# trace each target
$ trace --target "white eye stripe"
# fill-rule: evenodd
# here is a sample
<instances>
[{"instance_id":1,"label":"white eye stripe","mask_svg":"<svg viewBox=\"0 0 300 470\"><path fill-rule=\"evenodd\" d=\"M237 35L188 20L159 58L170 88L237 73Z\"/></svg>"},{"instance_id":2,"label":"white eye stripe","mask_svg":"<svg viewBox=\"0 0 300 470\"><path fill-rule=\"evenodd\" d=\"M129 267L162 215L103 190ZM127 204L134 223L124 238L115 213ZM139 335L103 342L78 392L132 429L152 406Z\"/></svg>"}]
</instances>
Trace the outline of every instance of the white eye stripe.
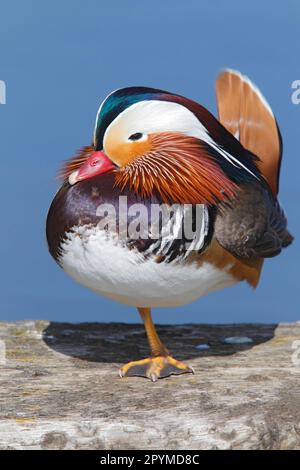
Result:
<instances>
[{"instance_id":1,"label":"white eye stripe","mask_svg":"<svg viewBox=\"0 0 300 470\"><path fill-rule=\"evenodd\" d=\"M126 138L132 134L139 132L144 134L148 134L158 132L181 132L190 135L197 132L199 122L195 115L186 108L178 103L168 102L157 100L150 100L146 101L141 101L132 105L119 114L113 122L108 127L104 135L104 141L111 129L118 129L118 136Z\"/></svg>"}]
</instances>

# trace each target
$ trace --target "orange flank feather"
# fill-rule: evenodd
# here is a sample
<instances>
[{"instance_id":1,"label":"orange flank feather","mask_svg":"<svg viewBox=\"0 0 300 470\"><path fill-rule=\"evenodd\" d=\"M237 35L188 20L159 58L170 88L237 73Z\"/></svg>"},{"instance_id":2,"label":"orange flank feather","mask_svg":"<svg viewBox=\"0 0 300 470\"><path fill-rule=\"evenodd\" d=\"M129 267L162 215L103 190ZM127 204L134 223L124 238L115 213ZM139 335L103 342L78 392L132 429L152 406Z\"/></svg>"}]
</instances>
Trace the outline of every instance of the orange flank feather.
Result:
<instances>
[{"instance_id":1,"label":"orange flank feather","mask_svg":"<svg viewBox=\"0 0 300 470\"><path fill-rule=\"evenodd\" d=\"M238 281L247 281L254 289L258 284L263 263L263 259L258 257L250 259L243 259L233 255L221 246L215 238L206 251L200 255L196 254L195 262L200 266L204 263L209 263L222 270L226 270Z\"/></svg>"},{"instance_id":2,"label":"orange flank feather","mask_svg":"<svg viewBox=\"0 0 300 470\"><path fill-rule=\"evenodd\" d=\"M67 161L65 163L61 169L58 173L58 177L64 179L69 177L72 172L79 169L79 168L94 151L94 147L92 146L83 146L77 153L77 154Z\"/></svg>"},{"instance_id":3,"label":"orange flank feather","mask_svg":"<svg viewBox=\"0 0 300 470\"><path fill-rule=\"evenodd\" d=\"M232 198L235 194L238 188L225 174L213 159L208 155L198 139L186 136L180 133L173 133L165 132L150 135L151 150L133 160L125 166L120 168L115 177L115 184L123 189L127 186L144 198L148 198L155 194L159 194L165 204L171 202L185 204L195 204L199 203L212 204Z\"/></svg>"}]
</instances>

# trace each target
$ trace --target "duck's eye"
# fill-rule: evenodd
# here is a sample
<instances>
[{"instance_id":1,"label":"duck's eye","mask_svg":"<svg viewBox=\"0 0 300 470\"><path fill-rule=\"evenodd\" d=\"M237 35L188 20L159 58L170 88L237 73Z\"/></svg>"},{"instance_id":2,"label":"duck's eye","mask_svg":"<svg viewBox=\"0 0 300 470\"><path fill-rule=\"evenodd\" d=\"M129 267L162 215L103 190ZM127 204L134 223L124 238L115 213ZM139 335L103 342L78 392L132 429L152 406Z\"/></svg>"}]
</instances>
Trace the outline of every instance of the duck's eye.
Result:
<instances>
[{"instance_id":1,"label":"duck's eye","mask_svg":"<svg viewBox=\"0 0 300 470\"><path fill-rule=\"evenodd\" d=\"M131 135L130 134L129 140L134 141L141 139L143 136L143 134L139 132L135 133Z\"/></svg>"}]
</instances>

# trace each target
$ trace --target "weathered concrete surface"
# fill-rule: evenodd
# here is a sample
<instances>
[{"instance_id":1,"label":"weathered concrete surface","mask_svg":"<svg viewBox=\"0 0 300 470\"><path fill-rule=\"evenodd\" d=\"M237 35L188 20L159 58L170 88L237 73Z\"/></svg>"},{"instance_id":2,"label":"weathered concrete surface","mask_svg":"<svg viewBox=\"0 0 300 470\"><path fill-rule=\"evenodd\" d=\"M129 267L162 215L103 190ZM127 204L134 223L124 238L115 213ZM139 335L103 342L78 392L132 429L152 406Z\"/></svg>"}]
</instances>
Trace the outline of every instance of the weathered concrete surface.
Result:
<instances>
[{"instance_id":1,"label":"weathered concrete surface","mask_svg":"<svg viewBox=\"0 0 300 470\"><path fill-rule=\"evenodd\" d=\"M22 449L71 449L75 448L102 449L209 449L300 449L300 324L211 326L205 325L161 326L157 330L176 358L185 360L195 368L195 375L186 375L164 379L154 383L142 378L119 379L117 372L120 363L146 356L148 352L142 325L106 324L63 324L27 321L15 324L0 323L0 352L6 346L6 361L2 354L0 394L0 447ZM223 341L226 336L250 336L255 342L245 345L227 345ZM195 346L207 342L211 349L203 351L197 350Z\"/></svg>"}]
</instances>

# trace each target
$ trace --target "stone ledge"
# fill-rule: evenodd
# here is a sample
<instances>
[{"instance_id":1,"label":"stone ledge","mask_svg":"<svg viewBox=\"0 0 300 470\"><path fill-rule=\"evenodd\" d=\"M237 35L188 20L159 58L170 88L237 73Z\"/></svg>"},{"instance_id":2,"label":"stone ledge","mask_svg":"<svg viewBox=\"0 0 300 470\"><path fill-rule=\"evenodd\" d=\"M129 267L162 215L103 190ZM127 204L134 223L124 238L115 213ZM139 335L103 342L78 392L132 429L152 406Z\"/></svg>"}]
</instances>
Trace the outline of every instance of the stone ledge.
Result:
<instances>
[{"instance_id":1,"label":"stone ledge","mask_svg":"<svg viewBox=\"0 0 300 470\"><path fill-rule=\"evenodd\" d=\"M195 374L167 378L154 383L142 378L119 378L117 372L121 363L147 356L148 350L142 325L110 324L74 324L26 321L18 323L0 323L0 335L2 350L6 347L6 358L1 365L0 422L0 448L5 449L203 449L300 449L300 323L273 325L158 325L158 332L176 358L186 361L195 368ZM231 336L247 336L254 340L249 344L226 344L223 339ZM201 351L195 346L206 343L211 348Z\"/></svg>"}]
</instances>

